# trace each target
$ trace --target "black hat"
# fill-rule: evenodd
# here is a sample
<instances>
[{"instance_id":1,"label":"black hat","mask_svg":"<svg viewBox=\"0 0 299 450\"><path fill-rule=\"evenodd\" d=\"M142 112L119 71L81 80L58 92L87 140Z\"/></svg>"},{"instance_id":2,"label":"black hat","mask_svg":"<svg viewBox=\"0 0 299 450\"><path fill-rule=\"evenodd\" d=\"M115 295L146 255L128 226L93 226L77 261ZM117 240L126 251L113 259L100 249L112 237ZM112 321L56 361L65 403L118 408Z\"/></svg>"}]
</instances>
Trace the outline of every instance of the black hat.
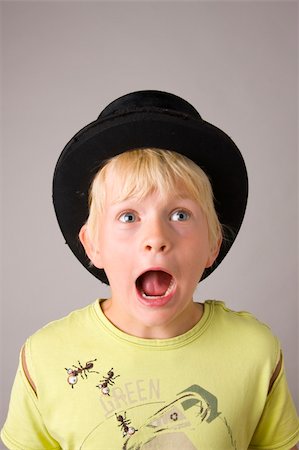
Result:
<instances>
[{"instance_id":1,"label":"black hat","mask_svg":"<svg viewBox=\"0 0 299 450\"><path fill-rule=\"evenodd\" d=\"M218 128L202 119L194 107L186 101L175 95L160 91L149 90L130 93L119 98L108 105L96 120L79 131L64 148L59 158L55 169L53 183L53 196L54 206L59 225L66 241L73 253L88 271L108 285L108 280L104 271L91 265L78 236L80 229L87 219L89 214L88 197L91 183L98 170L105 160L128 150L152 147L179 152L192 160L203 169L210 179L215 199L215 206L220 222L230 233L230 239L224 239L218 256L213 266L205 270L202 278L206 277L218 266L229 250L240 228L245 212L248 193L248 183L246 167L241 154L231 138Z\"/></svg>"}]
</instances>

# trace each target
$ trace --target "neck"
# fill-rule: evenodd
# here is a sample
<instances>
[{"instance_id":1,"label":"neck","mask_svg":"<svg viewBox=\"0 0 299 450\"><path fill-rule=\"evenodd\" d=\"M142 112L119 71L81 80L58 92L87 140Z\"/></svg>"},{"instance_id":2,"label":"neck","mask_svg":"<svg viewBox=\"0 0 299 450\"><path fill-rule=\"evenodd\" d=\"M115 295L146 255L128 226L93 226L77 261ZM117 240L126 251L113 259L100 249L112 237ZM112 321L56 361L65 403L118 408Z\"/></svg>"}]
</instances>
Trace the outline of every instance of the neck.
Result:
<instances>
[{"instance_id":1,"label":"neck","mask_svg":"<svg viewBox=\"0 0 299 450\"><path fill-rule=\"evenodd\" d=\"M131 317L125 314L121 314L114 309L113 299L108 299L101 303L101 307L104 314L109 321L120 330L130 335L144 339L168 339L182 335L194 327L199 322L202 317L204 309L204 305L200 303L191 302L180 315L178 318L167 323L153 324L148 325L135 320Z\"/></svg>"}]
</instances>

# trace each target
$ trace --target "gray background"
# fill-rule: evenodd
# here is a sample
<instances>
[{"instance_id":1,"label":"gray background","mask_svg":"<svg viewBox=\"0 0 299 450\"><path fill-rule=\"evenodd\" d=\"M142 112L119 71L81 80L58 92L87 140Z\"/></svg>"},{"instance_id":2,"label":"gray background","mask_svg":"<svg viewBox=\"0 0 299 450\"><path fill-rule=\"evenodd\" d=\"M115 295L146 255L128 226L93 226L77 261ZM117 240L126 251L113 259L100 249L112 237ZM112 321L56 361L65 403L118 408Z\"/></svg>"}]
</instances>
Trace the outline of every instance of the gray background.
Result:
<instances>
[{"instance_id":1,"label":"gray background","mask_svg":"<svg viewBox=\"0 0 299 450\"><path fill-rule=\"evenodd\" d=\"M138 89L158 89L173 92L189 100L204 117L231 135L243 153L248 167L250 183L249 203L243 227L230 253L214 274L199 286L196 299L214 298L224 300L230 308L250 311L269 325L281 341L284 351L288 379L294 398L298 400L298 336L297 153L297 61L298 2L292 2L86 2L9 2L1 2L2 20L2 53L1 57L2 99L1 250L1 406L1 424L6 413L10 390L17 365L19 350L27 336L45 324L91 302L97 297L107 296L108 291L79 264L65 245L57 225L51 202L51 185L54 166L63 147L76 131L96 118L101 109L118 96Z\"/></svg>"}]
</instances>

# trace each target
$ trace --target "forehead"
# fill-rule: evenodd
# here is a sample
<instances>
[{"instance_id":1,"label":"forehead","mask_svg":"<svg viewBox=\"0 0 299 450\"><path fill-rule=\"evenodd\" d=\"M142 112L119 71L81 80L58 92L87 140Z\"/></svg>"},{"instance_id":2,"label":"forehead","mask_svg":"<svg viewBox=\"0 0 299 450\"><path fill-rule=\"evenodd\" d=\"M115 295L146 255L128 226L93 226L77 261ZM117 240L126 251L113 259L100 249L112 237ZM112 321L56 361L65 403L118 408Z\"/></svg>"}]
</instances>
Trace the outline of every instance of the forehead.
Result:
<instances>
[{"instance_id":1,"label":"forehead","mask_svg":"<svg viewBox=\"0 0 299 450\"><path fill-rule=\"evenodd\" d=\"M140 176L133 171L125 174L118 171L108 169L104 181L105 199L110 203L119 203L128 199L133 198L140 200L150 195L158 195L159 197L190 198L195 199L191 189L188 188L188 184L178 176L177 177L174 173L170 180L162 177L154 177L152 173L145 177L140 178Z\"/></svg>"}]
</instances>

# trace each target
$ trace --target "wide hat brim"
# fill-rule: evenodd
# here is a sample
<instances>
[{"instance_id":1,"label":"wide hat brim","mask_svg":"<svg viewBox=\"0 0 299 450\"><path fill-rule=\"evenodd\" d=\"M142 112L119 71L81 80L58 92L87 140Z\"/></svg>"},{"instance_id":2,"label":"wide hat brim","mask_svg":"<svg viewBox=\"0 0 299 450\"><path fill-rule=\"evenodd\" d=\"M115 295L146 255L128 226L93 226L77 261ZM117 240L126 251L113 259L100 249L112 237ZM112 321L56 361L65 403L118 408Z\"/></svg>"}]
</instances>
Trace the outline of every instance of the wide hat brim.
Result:
<instances>
[{"instance_id":1,"label":"wide hat brim","mask_svg":"<svg viewBox=\"0 0 299 450\"><path fill-rule=\"evenodd\" d=\"M152 147L175 151L186 156L202 168L210 179L215 199L215 206L220 222L228 232L222 243L218 257L212 267L205 270L202 279L208 276L221 262L233 244L241 225L246 208L248 192L248 181L246 168L242 155L230 137L220 129L202 119L192 105L175 95L159 91L140 91L123 96L108 105L96 120L79 131L64 148L56 165L53 181L53 201L58 222L66 242L74 254L87 270L103 282L109 284L105 271L91 265L79 240L78 235L89 214L88 201L90 185L96 173L107 159L131 149Z\"/></svg>"}]
</instances>

